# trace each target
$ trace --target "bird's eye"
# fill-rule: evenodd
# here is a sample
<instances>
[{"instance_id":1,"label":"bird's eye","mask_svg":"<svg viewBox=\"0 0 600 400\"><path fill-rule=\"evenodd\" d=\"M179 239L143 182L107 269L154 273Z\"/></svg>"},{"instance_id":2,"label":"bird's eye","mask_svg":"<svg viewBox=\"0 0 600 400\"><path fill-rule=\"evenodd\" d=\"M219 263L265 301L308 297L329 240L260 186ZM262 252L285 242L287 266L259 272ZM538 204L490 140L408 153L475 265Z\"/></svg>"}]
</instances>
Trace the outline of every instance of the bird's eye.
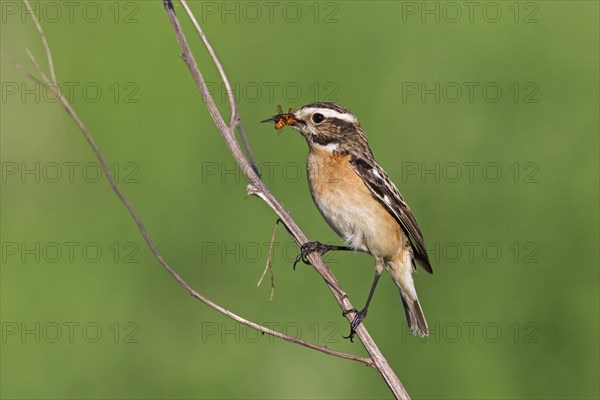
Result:
<instances>
[{"instance_id":1,"label":"bird's eye","mask_svg":"<svg viewBox=\"0 0 600 400\"><path fill-rule=\"evenodd\" d=\"M318 124L324 121L325 117L321 114L320 113L316 113L312 115L312 121L317 124Z\"/></svg>"}]
</instances>

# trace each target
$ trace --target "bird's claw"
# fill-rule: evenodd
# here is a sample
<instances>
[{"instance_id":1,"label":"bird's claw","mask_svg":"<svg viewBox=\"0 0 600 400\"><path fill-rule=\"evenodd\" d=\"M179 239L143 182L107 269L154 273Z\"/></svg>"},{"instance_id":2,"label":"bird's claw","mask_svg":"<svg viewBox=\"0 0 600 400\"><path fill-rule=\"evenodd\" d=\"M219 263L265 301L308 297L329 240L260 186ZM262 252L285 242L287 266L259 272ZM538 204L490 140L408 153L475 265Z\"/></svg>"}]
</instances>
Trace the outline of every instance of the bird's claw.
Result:
<instances>
[{"instance_id":1,"label":"bird's claw","mask_svg":"<svg viewBox=\"0 0 600 400\"><path fill-rule=\"evenodd\" d=\"M329 246L318 242L307 242L301 245L301 252L296 258L293 265L293 269L295 270L296 264L300 261L308 265L310 263L308 259L308 255L315 252L322 255L331 249Z\"/></svg>"},{"instance_id":2,"label":"bird's claw","mask_svg":"<svg viewBox=\"0 0 600 400\"><path fill-rule=\"evenodd\" d=\"M355 312L356 314L350 324L350 334L347 336L342 336L346 339L350 339L351 342L353 342L353 338L356 333L356 329L362 322L366 316L367 314L367 308L363 308L365 309L359 311L355 309L353 309L347 310L343 312L344 316L351 312Z\"/></svg>"}]
</instances>

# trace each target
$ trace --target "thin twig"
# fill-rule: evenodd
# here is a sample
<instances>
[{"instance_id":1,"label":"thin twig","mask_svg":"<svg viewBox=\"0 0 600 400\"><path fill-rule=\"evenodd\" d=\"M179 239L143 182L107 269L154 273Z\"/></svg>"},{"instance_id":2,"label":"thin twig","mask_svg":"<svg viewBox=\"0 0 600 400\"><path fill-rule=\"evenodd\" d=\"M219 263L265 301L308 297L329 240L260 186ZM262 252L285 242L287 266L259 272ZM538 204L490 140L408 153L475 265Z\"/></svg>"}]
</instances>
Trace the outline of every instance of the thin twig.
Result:
<instances>
[{"instance_id":1,"label":"thin twig","mask_svg":"<svg viewBox=\"0 0 600 400\"><path fill-rule=\"evenodd\" d=\"M32 52L27 48L26 47L26 52L30 60L34 66L34 67L44 82L48 82L49 80L48 78L39 64L36 59Z\"/></svg>"},{"instance_id":2,"label":"thin twig","mask_svg":"<svg viewBox=\"0 0 600 400\"><path fill-rule=\"evenodd\" d=\"M185 0L180 0L181 3L201 39L214 62L224 84L229 101L230 111L230 119L229 126L234 126L237 122L238 114L237 105L233 96L232 95L232 89L223 67L217 55L200 26Z\"/></svg>"},{"instance_id":3,"label":"thin twig","mask_svg":"<svg viewBox=\"0 0 600 400\"><path fill-rule=\"evenodd\" d=\"M162 0L182 52L182 58L185 62L201 94L205 104L215 124L219 130L236 162L249 181L247 193L257 195L273 210L286 226L298 245L308 242L308 239L280 202L272 195L244 155L235 137L235 125L226 125L216 107L214 100L208 90L174 10L172 0ZM410 398L397 376L362 323L356 329L356 334L373 360L374 366L381 375L396 398L405 400ZM313 253L308 256L310 262L328 285L334 297L343 311L354 308L334 276L318 254ZM348 312L346 318L350 321L352 317Z\"/></svg>"},{"instance_id":4,"label":"thin twig","mask_svg":"<svg viewBox=\"0 0 600 400\"><path fill-rule=\"evenodd\" d=\"M2 58L6 60L13 65L28 78L42 85L47 84L57 97L61 105L74 120L93 150L112 189L130 213L152 253L159 262L178 283L186 289L191 296L224 315L236 321L259 331L308 348L334 356L360 362L370 366L374 362L369 358L338 351L303 340L266 327L246 319L215 303L197 292L179 275L161 255L154 244L135 209L120 190L100 150L82 121L62 93L55 82L51 82L43 72L34 55L28 51L28 55L36 69L43 78L39 79L30 73L12 58L1 54ZM49 65L53 65L50 49L46 42L45 47ZM41 36L45 38L42 28L38 20L33 19ZM55 77L53 68L50 75Z\"/></svg>"},{"instance_id":5,"label":"thin twig","mask_svg":"<svg viewBox=\"0 0 600 400\"><path fill-rule=\"evenodd\" d=\"M186 0L180 0L181 3L210 55L220 75L225 87L226 92L228 96L230 109L230 118L229 127L237 127L239 134L243 142L246 154L253 168L258 174L258 170L244 130L241 125L239 118L239 114L234 94L226 73L219 59L210 42L206 36L188 5Z\"/></svg>"},{"instance_id":6,"label":"thin twig","mask_svg":"<svg viewBox=\"0 0 600 400\"><path fill-rule=\"evenodd\" d=\"M23 73L26 77L35 82L41 85L45 84L41 79L35 76L28 71L18 62L12 58L4 54L5 53L0 53L0 58L4 59L5 60L15 67L19 72Z\"/></svg>"},{"instance_id":7,"label":"thin twig","mask_svg":"<svg viewBox=\"0 0 600 400\"><path fill-rule=\"evenodd\" d=\"M50 72L51 82L57 83L57 80L54 67L53 59L51 53L51 51L44 33L36 14L32 9L28 0L23 0L25 5L28 12L32 17L37 30L41 38L45 51L47 58L48 65Z\"/></svg>"},{"instance_id":8,"label":"thin twig","mask_svg":"<svg viewBox=\"0 0 600 400\"><path fill-rule=\"evenodd\" d=\"M252 153L245 131L242 124L240 119L237 124L236 128L239 135L242 140L246 155L250 162L252 167L257 175L260 177L260 172L257 165Z\"/></svg>"},{"instance_id":9,"label":"thin twig","mask_svg":"<svg viewBox=\"0 0 600 400\"><path fill-rule=\"evenodd\" d=\"M281 220L277 219L273 230L268 252L268 255L265 267L256 287L260 286L260 285L265 276L268 270L270 271L271 281L271 289L270 296L269 300L272 300L274 295L275 289L274 276L274 272L272 266L272 262L273 248L276 235L277 228L280 221Z\"/></svg>"}]
</instances>

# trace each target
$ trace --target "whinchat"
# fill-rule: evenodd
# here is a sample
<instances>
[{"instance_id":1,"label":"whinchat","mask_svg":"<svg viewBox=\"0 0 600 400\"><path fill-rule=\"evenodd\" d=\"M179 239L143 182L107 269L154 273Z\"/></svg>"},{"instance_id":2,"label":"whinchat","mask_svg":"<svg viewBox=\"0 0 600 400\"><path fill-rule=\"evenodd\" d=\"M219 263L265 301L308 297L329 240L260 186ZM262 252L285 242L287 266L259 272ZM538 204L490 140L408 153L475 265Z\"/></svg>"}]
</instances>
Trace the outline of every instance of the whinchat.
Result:
<instances>
[{"instance_id":1,"label":"whinchat","mask_svg":"<svg viewBox=\"0 0 600 400\"><path fill-rule=\"evenodd\" d=\"M262 122L274 121L278 130L287 125L301 133L308 143L307 173L310 191L315 204L326 221L349 246L335 246L312 242L304 244L299 259L306 261L306 255L311 252L325 253L330 250L353 250L367 252L375 258L375 276L365 306L362 310L347 310L355 313L351 326L350 339L354 334L356 328L366 316L370 302L383 269L387 270L399 289L409 327L413 334L428 336L428 326L417 296L412 275L418 262L429 274L432 270L422 233L411 210L396 187L374 158L365 133L356 117L350 110L336 103L319 102L306 105L294 112L290 109L286 114L281 113Z\"/></svg>"}]
</instances>

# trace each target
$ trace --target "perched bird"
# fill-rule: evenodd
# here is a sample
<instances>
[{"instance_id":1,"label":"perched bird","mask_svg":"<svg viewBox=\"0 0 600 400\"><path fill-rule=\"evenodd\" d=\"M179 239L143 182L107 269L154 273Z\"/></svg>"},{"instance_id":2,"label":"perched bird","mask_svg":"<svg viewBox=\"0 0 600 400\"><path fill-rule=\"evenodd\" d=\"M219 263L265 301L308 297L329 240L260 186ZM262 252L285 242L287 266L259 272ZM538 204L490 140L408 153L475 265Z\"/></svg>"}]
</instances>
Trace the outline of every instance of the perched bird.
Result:
<instances>
[{"instance_id":1,"label":"perched bird","mask_svg":"<svg viewBox=\"0 0 600 400\"><path fill-rule=\"evenodd\" d=\"M276 130L288 125L301 133L308 143L309 150L307 169L310 192L317 207L324 218L336 233L346 242L349 246L336 246L313 242L304 244L296 262L300 259L306 262L306 255L312 252L324 253L331 250L355 250L370 253L375 259L375 276L365 306L362 310L348 310L344 313L354 312L349 339L354 336L356 328L366 316L370 302L383 269L387 270L399 289L409 327L413 334L428 336L428 326L418 299L412 276L416 268L415 260L428 272L432 272L422 233L412 212L396 187L374 158L365 133L356 117L350 110L336 103L318 102L306 105L294 112L290 109L285 115L279 108L279 114L261 122L276 122Z\"/></svg>"}]
</instances>

